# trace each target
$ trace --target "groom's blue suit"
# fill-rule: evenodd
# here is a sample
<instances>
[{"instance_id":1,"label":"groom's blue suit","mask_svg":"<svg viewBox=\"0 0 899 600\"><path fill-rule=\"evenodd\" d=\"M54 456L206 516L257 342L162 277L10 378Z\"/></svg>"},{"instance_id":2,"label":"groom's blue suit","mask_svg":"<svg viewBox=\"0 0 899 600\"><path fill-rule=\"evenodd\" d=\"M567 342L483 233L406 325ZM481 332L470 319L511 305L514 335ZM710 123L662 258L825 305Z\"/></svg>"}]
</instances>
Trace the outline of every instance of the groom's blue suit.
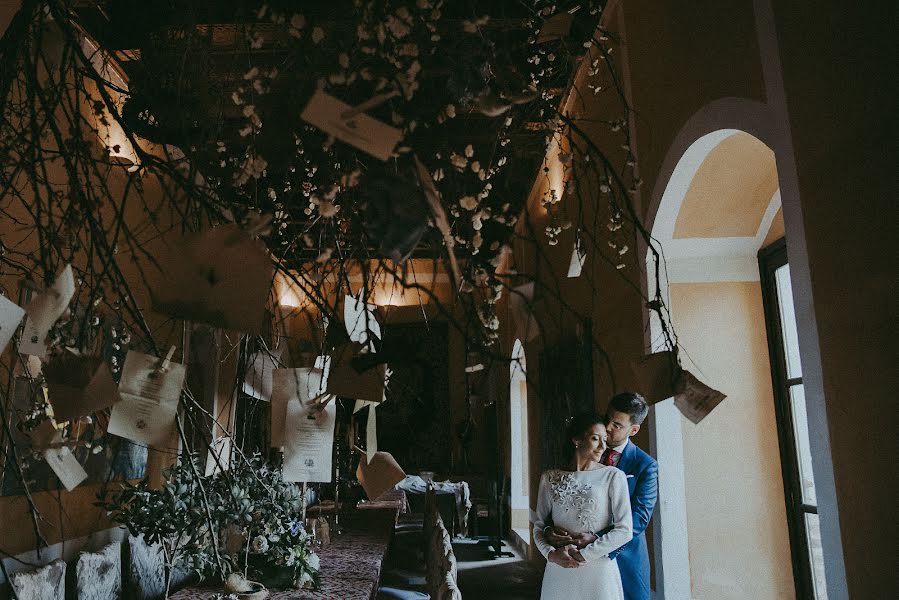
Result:
<instances>
[{"instance_id":1,"label":"groom's blue suit","mask_svg":"<svg viewBox=\"0 0 899 600\"><path fill-rule=\"evenodd\" d=\"M620 457L616 466L626 474L629 488L633 522L633 539L625 545L609 554L609 559L617 559L626 600L650 600L650 568L647 544L644 532L651 518L658 496L658 466L655 460L629 440Z\"/></svg>"}]
</instances>

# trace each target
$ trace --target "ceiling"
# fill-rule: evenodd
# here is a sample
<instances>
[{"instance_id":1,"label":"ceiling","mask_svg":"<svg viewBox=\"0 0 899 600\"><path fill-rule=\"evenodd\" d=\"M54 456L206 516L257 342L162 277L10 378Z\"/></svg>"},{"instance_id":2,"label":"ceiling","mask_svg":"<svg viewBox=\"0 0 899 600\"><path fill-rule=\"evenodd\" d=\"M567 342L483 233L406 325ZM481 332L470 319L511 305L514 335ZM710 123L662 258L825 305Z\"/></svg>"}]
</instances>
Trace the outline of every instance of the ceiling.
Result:
<instances>
[{"instance_id":1,"label":"ceiling","mask_svg":"<svg viewBox=\"0 0 899 600\"><path fill-rule=\"evenodd\" d=\"M707 156L693 177L678 215L673 234L673 239L696 238L751 237L757 234L766 211L778 187L777 171L773 151L755 137L745 132L738 132L721 141Z\"/></svg>"}]
</instances>

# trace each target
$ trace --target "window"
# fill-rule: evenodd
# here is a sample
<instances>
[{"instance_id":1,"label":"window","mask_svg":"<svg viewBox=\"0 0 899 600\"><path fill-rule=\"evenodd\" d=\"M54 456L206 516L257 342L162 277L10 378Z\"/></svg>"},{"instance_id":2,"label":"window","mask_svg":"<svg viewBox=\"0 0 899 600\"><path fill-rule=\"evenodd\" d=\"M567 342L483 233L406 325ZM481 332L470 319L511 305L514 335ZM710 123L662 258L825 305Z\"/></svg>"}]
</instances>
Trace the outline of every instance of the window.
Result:
<instances>
[{"instance_id":1,"label":"window","mask_svg":"<svg viewBox=\"0 0 899 600\"><path fill-rule=\"evenodd\" d=\"M795 313L785 241L782 239L759 252L759 259L764 301L778 433L797 598L823 600L827 597L810 446Z\"/></svg>"},{"instance_id":2,"label":"window","mask_svg":"<svg viewBox=\"0 0 899 600\"><path fill-rule=\"evenodd\" d=\"M529 529L529 489L528 432L527 411L528 407L527 396L526 366L524 350L520 341L516 339L513 348L512 360L510 364L510 382L511 468L510 476L511 482L511 526L526 544L530 538Z\"/></svg>"}]
</instances>

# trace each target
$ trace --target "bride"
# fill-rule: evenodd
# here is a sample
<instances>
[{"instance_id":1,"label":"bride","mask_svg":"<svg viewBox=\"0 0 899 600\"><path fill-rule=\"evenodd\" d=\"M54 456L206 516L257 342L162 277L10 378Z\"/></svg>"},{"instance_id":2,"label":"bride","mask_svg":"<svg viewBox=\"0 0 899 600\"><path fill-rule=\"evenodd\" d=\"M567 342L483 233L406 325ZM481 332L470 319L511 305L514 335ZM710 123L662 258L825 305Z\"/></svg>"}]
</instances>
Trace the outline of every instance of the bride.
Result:
<instances>
[{"instance_id":1,"label":"bride","mask_svg":"<svg viewBox=\"0 0 899 600\"><path fill-rule=\"evenodd\" d=\"M547 561L541 592L541 600L623 600L622 584L616 561L608 559L608 553L627 543L632 538L632 520L627 481L624 472L600 463L607 435L604 416L593 413L585 413L573 417L567 431L569 463L565 469L550 470L542 474L539 486L534 534L535 544ZM543 533L552 526L564 529L568 534L570 543L555 549ZM578 550L578 541L604 530L593 542Z\"/></svg>"}]
</instances>

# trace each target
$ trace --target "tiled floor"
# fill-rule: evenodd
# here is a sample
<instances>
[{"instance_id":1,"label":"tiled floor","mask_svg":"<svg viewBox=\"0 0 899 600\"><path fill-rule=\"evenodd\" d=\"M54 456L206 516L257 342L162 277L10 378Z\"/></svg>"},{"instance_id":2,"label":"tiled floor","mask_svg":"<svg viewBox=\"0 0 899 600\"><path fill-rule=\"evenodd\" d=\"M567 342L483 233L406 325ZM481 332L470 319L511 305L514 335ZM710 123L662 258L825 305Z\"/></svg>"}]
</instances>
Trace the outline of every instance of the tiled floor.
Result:
<instances>
[{"instance_id":1,"label":"tiled floor","mask_svg":"<svg viewBox=\"0 0 899 600\"><path fill-rule=\"evenodd\" d=\"M458 584L464 600L533 600L538 598L543 568L530 566L517 549L507 542L502 548L515 554L512 558L491 559L491 550L475 540L456 538L453 542L453 549L457 560ZM381 585L426 592L425 567L421 549L421 536L418 531L395 535L390 548L382 575Z\"/></svg>"},{"instance_id":2,"label":"tiled floor","mask_svg":"<svg viewBox=\"0 0 899 600\"><path fill-rule=\"evenodd\" d=\"M458 584L464 600L533 600L538 598L542 575L542 570L528 564L513 546L507 543L503 548L516 555L512 558L491 559L489 550L473 541L464 539L457 539L452 543L458 563Z\"/></svg>"}]
</instances>

